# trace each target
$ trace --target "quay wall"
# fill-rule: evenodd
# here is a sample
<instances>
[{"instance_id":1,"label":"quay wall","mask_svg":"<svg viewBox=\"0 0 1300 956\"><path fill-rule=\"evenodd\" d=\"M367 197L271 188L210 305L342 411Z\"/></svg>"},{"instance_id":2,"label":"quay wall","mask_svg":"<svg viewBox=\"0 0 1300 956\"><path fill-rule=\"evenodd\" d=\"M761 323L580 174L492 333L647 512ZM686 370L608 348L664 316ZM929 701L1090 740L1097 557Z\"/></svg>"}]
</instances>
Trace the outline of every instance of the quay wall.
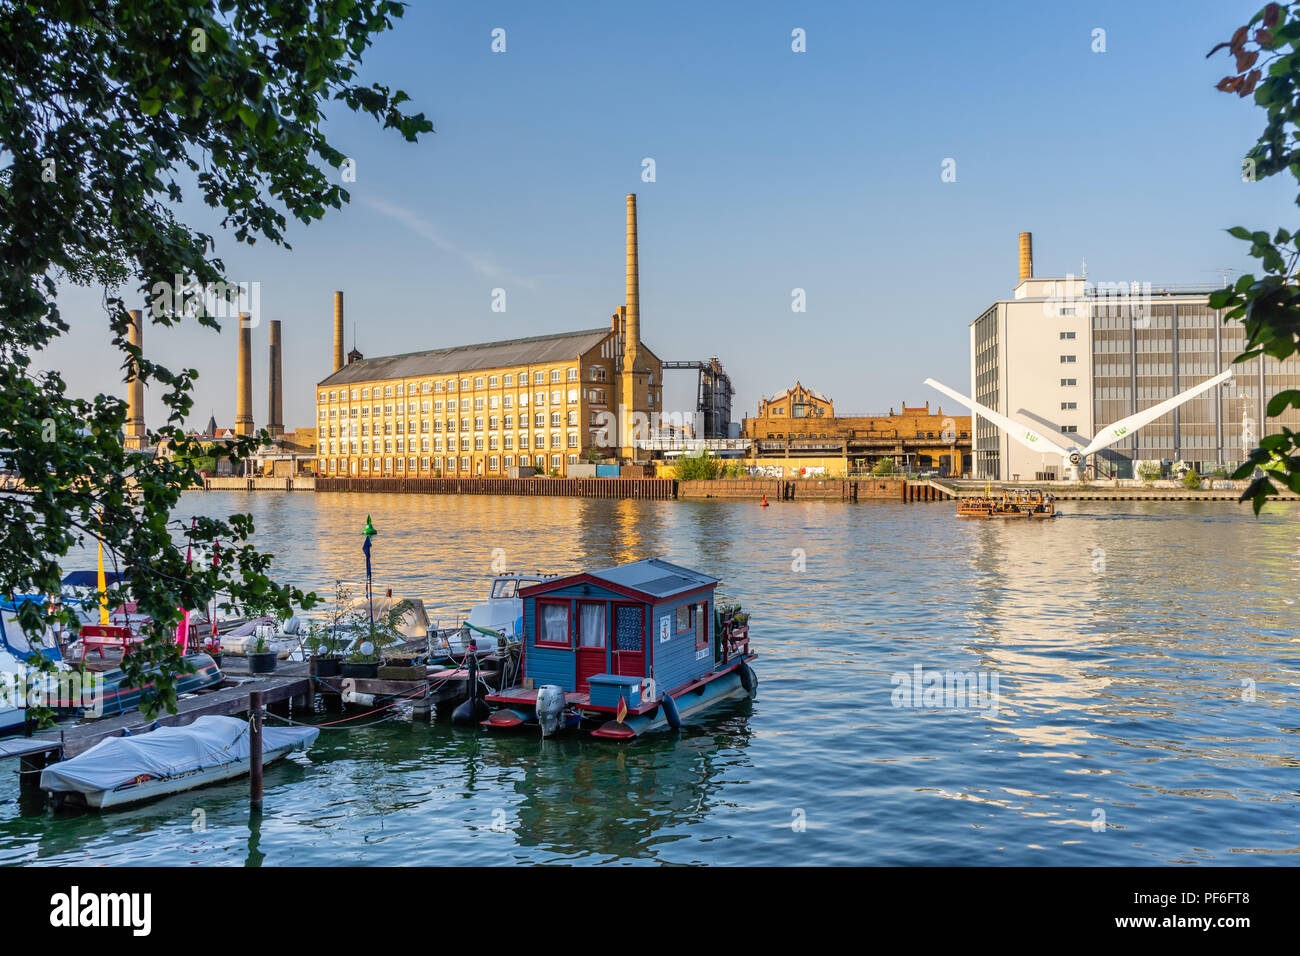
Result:
<instances>
[{"instance_id":1,"label":"quay wall","mask_svg":"<svg viewBox=\"0 0 1300 956\"><path fill-rule=\"evenodd\" d=\"M523 478L360 478L316 478L315 487L316 492L374 492L440 494L468 494L619 498L669 499L677 497L676 480L655 478Z\"/></svg>"}]
</instances>

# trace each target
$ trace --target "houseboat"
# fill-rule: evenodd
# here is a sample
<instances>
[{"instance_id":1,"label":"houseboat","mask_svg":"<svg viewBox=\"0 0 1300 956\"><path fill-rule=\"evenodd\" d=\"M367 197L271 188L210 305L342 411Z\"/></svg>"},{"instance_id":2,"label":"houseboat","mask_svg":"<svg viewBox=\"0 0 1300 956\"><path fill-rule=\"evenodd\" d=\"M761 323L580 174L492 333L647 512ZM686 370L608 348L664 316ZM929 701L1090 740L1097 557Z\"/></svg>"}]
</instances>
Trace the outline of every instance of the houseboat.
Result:
<instances>
[{"instance_id":1,"label":"houseboat","mask_svg":"<svg viewBox=\"0 0 1300 956\"><path fill-rule=\"evenodd\" d=\"M1004 492L998 497L986 491L983 496L959 500L957 516L962 518L1050 519L1057 516L1054 497L1035 489L1018 489Z\"/></svg>"},{"instance_id":2,"label":"houseboat","mask_svg":"<svg viewBox=\"0 0 1300 956\"><path fill-rule=\"evenodd\" d=\"M736 606L715 606L716 579L655 558L603 570L553 578L519 589L523 604L523 648L519 683L484 697L492 712L482 725L492 730L537 729L545 737L562 730L586 729L599 739L630 739L651 731L676 727L723 701L755 695L757 680L750 663L757 657L749 648L748 617Z\"/></svg>"}]
</instances>

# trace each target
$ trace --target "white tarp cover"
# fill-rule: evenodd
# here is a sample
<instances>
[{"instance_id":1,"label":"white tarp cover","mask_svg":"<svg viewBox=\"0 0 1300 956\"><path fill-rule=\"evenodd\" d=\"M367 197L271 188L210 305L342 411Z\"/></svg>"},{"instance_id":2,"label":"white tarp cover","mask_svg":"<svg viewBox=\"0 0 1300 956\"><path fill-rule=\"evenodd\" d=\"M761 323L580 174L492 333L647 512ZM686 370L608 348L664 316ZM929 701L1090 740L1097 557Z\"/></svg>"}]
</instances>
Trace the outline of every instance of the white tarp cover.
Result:
<instances>
[{"instance_id":1,"label":"white tarp cover","mask_svg":"<svg viewBox=\"0 0 1300 956\"><path fill-rule=\"evenodd\" d=\"M194 770L204 769L249 758L249 725L242 719L208 714L183 727L163 727L140 735L107 738L74 758L50 765L41 772L40 785L42 789L86 793L111 790L144 774L163 779ZM295 749L306 750L315 740L320 731L313 727L269 727L263 726L263 753L292 744Z\"/></svg>"}]
</instances>

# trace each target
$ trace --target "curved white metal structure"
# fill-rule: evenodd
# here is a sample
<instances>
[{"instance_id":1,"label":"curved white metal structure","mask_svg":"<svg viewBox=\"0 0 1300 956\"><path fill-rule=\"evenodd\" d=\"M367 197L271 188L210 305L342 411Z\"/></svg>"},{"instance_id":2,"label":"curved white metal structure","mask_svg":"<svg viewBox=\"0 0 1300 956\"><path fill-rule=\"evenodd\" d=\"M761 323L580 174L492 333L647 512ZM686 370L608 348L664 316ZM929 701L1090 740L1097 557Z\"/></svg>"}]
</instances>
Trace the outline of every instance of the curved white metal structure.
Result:
<instances>
[{"instance_id":1,"label":"curved white metal structure","mask_svg":"<svg viewBox=\"0 0 1300 956\"><path fill-rule=\"evenodd\" d=\"M1108 447L1202 393L1232 378L1233 370L1227 370L1193 387L1102 429L1101 434L1089 441L1081 436L1072 436L1047 428L1039 430L1018 422L980 404L931 378L926 379L925 383L967 407L974 413L994 424L1012 439L1032 450L1042 453L1055 453L1062 456L1063 465L1071 480L1078 480L1079 467L1087 456ZM1077 444L1080 439L1088 443L1081 447Z\"/></svg>"}]
</instances>

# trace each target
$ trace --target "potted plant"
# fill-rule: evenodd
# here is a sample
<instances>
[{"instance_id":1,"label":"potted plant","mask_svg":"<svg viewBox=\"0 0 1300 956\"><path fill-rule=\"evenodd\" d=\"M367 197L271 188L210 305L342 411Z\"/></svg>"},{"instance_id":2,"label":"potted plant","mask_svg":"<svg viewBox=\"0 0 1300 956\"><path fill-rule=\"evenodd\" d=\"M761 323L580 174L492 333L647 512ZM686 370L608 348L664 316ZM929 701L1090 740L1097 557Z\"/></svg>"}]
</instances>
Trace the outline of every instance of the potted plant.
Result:
<instances>
[{"instance_id":1,"label":"potted plant","mask_svg":"<svg viewBox=\"0 0 1300 956\"><path fill-rule=\"evenodd\" d=\"M278 661L278 652L273 649L268 649L266 633L270 628L264 625L258 628L257 635L252 652L248 653L249 670L250 674L274 672Z\"/></svg>"},{"instance_id":2,"label":"potted plant","mask_svg":"<svg viewBox=\"0 0 1300 956\"><path fill-rule=\"evenodd\" d=\"M382 649L403 640L399 628L402 620L411 607L410 601L400 601L377 619L360 621L355 630L357 636L341 669L343 677L362 678L375 678L378 673Z\"/></svg>"},{"instance_id":3,"label":"potted plant","mask_svg":"<svg viewBox=\"0 0 1300 956\"><path fill-rule=\"evenodd\" d=\"M335 632L319 622L314 622L309 626L306 643L315 664L315 674L319 677L332 677L339 676L342 662L340 654L342 643Z\"/></svg>"},{"instance_id":4,"label":"potted plant","mask_svg":"<svg viewBox=\"0 0 1300 956\"><path fill-rule=\"evenodd\" d=\"M222 647L220 641L214 637L210 637L202 643L201 648L202 652L208 654L219 669L222 663Z\"/></svg>"}]
</instances>

